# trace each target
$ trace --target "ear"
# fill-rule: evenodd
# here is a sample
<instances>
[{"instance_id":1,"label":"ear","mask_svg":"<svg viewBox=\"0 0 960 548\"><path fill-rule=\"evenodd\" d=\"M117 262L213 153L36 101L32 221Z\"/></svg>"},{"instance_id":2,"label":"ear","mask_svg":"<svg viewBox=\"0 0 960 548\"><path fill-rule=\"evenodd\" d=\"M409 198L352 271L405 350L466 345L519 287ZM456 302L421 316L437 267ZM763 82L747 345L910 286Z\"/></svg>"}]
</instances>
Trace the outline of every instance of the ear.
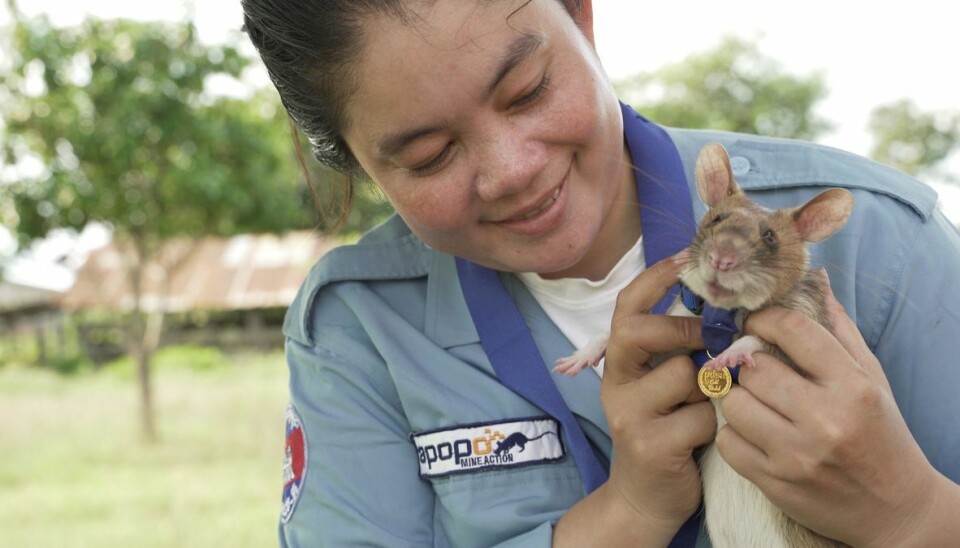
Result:
<instances>
[{"instance_id":1,"label":"ear","mask_svg":"<svg viewBox=\"0 0 960 548\"><path fill-rule=\"evenodd\" d=\"M733 177L728 155L724 147L718 143L708 143L700 152L697 159L695 171L698 191L702 201L709 207L714 207L726 197L741 193L740 189Z\"/></svg>"},{"instance_id":2,"label":"ear","mask_svg":"<svg viewBox=\"0 0 960 548\"><path fill-rule=\"evenodd\" d=\"M835 188L822 192L807 203L796 210L793 215L797 231L803 240L809 242L818 242L831 236L846 224L853 209L854 201L852 194L844 189Z\"/></svg>"},{"instance_id":3,"label":"ear","mask_svg":"<svg viewBox=\"0 0 960 548\"><path fill-rule=\"evenodd\" d=\"M564 0L564 3L569 13L571 13L573 19L590 44L596 49L594 34L594 22L593 15L592 0L580 0L579 4L574 0Z\"/></svg>"}]
</instances>

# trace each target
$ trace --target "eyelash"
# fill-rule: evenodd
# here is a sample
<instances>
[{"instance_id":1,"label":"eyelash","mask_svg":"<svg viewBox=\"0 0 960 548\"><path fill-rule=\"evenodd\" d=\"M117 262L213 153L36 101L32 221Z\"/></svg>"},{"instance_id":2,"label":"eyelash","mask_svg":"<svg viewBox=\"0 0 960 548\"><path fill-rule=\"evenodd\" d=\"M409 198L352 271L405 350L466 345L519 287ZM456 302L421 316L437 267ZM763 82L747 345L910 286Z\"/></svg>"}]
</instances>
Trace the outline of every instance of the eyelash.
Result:
<instances>
[{"instance_id":1,"label":"eyelash","mask_svg":"<svg viewBox=\"0 0 960 548\"><path fill-rule=\"evenodd\" d=\"M411 169L411 172L418 177L424 177L432 174L439 170L451 152L452 147L452 143L448 143L439 154L425 164Z\"/></svg>"},{"instance_id":2,"label":"eyelash","mask_svg":"<svg viewBox=\"0 0 960 548\"><path fill-rule=\"evenodd\" d=\"M544 73L544 74L540 82L534 90L518 99L511 104L511 108L519 108L527 105L539 98L547 91L551 78L549 73Z\"/></svg>"},{"instance_id":3,"label":"eyelash","mask_svg":"<svg viewBox=\"0 0 960 548\"><path fill-rule=\"evenodd\" d=\"M411 169L411 172L418 177L426 177L438 171L443 165L452 150L452 143L449 143L438 155L425 164ZM544 73L543 77L535 89L519 98L511 104L511 108L521 108L532 103L542 96L547 90L550 83L550 73Z\"/></svg>"}]
</instances>

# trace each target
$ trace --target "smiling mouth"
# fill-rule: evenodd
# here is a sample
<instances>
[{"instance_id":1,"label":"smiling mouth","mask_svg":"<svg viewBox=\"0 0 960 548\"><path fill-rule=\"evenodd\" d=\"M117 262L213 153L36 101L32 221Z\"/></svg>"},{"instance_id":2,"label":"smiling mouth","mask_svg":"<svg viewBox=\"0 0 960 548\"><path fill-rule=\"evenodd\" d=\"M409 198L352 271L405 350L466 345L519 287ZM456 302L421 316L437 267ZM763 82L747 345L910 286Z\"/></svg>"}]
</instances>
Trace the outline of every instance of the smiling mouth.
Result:
<instances>
[{"instance_id":1,"label":"smiling mouth","mask_svg":"<svg viewBox=\"0 0 960 548\"><path fill-rule=\"evenodd\" d=\"M544 202L534 209L507 219L506 222L519 222L531 219L539 215L550 208L556 202L560 195L563 187L563 185L559 185L555 190Z\"/></svg>"}]
</instances>

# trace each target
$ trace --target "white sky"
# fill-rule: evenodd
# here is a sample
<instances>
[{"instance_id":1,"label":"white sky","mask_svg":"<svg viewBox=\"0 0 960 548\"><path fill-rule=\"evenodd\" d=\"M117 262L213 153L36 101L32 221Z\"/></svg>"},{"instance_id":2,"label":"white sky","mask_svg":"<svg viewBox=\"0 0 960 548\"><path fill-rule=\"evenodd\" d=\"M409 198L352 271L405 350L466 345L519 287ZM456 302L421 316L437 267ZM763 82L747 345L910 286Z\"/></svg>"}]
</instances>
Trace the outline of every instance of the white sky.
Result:
<instances>
[{"instance_id":1,"label":"white sky","mask_svg":"<svg viewBox=\"0 0 960 548\"><path fill-rule=\"evenodd\" d=\"M762 51L796 76L818 71L823 73L830 95L818 106L818 113L835 124L836 130L820 139L823 143L866 155L871 143L867 128L868 115L874 107L908 97L924 110L960 110L960 23L950 2L926 0L863 3L838 0L808 0L800 5L758 0L671 0L655 3L638 0L596 0L594 5L597 47L608 73L615 80L643 71L648 71L716 46L725 34L757 41ZM28 14L48 13L56 24L74 24L87 13L100 17L127 17L139 19L183 19L189 14L195 21L203 40L216 43L241 27L240 0L203 0L167 2L145 2L109 0L19 0L20 9ZM949 215L960 223L960 188L937 185ZM954 155L949 165L954 174L960 176L960 155ZM5 1L0 9L0 23L6 19Z\"/></svg>"}]
</instances>

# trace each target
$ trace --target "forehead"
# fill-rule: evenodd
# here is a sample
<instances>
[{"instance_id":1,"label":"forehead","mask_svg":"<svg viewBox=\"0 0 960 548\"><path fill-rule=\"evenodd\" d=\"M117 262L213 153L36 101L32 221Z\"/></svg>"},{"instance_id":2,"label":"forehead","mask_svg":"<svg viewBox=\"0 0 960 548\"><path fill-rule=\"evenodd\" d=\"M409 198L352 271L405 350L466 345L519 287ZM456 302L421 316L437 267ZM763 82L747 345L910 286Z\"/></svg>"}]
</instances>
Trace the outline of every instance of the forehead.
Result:
<instances>
[{"instance_id":1,"label":"forehead","mask_svg":"<svg viewBox=\"0 0 960 548\"><path fill-rule=\"evenodd\" d=\"M437 123L444 122L440 114L463 108L485 91L483 84L489 79L512 42L527 33L546 34L546 16L557 9L566 14L556 0L504 0L500 1L440 0L435 2L409 4L409 15L403 20L386 15L372 15L366 23L363 48L353 72L355 91L345 104L347 142L354 141L374 128L425 123L432 116L438 116Z\"/></svg>"}]
</instances>

